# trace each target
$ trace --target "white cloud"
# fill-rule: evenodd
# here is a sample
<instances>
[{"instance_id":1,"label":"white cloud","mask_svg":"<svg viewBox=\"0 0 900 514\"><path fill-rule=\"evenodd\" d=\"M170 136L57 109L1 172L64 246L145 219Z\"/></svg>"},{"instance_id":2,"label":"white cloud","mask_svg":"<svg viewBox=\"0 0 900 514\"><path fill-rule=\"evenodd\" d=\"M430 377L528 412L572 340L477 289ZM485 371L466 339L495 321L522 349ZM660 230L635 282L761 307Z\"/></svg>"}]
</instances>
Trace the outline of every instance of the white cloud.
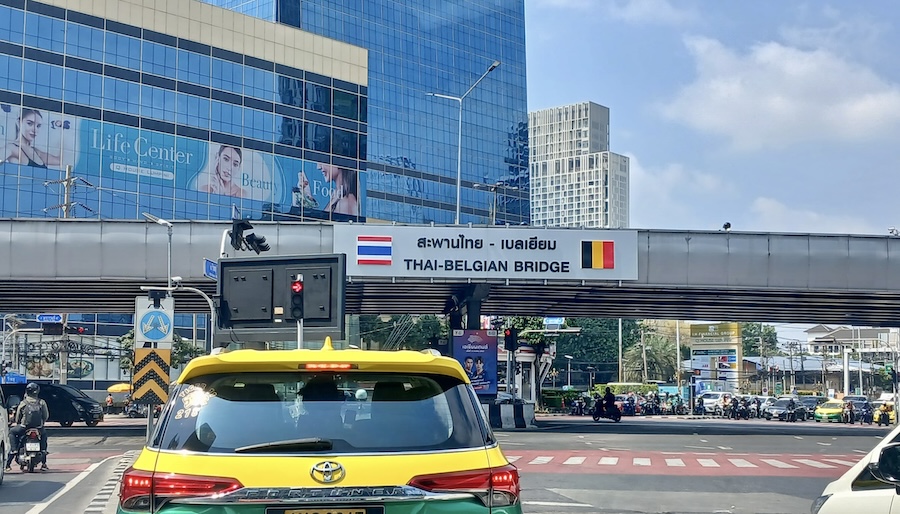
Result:
<instances>
[{"instance_id":1,"label":"white cloud","mask_svg":"<svg viewBox=\"0 0 900 514\"><path fill-rule=\"evenodd\" d=\"M663 116L701 131L726 137L735 149L750 150L787 147L799 141L859 141L873 138L896 139L900 125L900 87L884 80L867 68L848 61L827 50L802 50L773 42L756 45L743 55L710 38L693 37L684 40L696 63L697 75L694 82L682 88L671 102L660 107Z\"/></svg>"},{"instance_id":2,"label":"white cloud","mask_svg":"<svg viewBox=\"0 0 900 514\"><path fill-rule=\"evenodd\" d=\"M757 197L750 206L752 220L748 222L747 230L781 232L857 234L886 234L886 227L879 230L873 227L863 219L858 217L840 214L827 214L809 210L792 208L775 199L766 197Z\"/></svg>"},{"instance_id":3,"label":"white cloud","mask_svg":"<svg viewBox=\"0 0 900 514\"><path fill-rule=\"evenodd\" d=\"M644 168L635 156L627 154L630 160L631 226L641 228L686 229L713 229L720 220L710 219L708 214L710 201L720 199L734 193L731 185L710 174L688 169L679 164L670 164L661 168Z\"/></svg>"},{"instance_id":4,"label":"white cloud","mask_svg":"<svg viewBox=\"0 0 900 514\"><path fill-rule=\"evenodd\" d=\"M612 17L633 23L640 23L670 25L679 25L695 21L698 17L695 12L674 7L668 0L612 0L605 3L609 13Z\"/></svg>"},{"instance_id":5,"label":"white cloud","mask_svg":"<svg viewBox=\"0 0 900 514\"><path fill-rule=\"evenodd\" d=\"M528 6L543 9L576 10L588 15L596 15L637 24L678 25L692 22L698 19L697 14L693 11L675 7L669 0L528 0Z\"/></svg>"},{"instance_id":6,"label":"white cloud","mask_svg":"<svg viewBox=\"0 0 900 514\"><path fill-rule=\"evenodd\" d=\"M888 24L875 21L862 17L846 17L832 9L826 9L823 15L833 23L826 27L802 27L794 26L784 27L780 29L781 36L787 44L801 48L810 49L824 49L841 56L858 56L863 58L875 54L880 54L883 47L881 40L890 28Z\"/></svg>"}]
</instances>

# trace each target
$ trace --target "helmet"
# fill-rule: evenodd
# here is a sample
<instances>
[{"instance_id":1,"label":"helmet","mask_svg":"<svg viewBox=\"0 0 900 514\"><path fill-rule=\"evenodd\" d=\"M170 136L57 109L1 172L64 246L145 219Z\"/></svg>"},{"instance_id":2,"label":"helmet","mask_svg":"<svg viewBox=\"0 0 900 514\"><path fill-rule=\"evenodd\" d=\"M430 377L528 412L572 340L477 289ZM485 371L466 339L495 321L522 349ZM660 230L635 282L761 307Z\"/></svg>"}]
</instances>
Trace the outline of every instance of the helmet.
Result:
<instances>
[{"instance_id":1,"label":"helmet","mask_svg":"<svg viewBox=\"0 0 900 514\"><path fill-rule=\"evenodd\" d=\"M38 384L31 382L33 383L28 383L26 387L26 394L30 395L31 396L36 396L39 394L40 388Z\"/></svg>"}]
</instances>

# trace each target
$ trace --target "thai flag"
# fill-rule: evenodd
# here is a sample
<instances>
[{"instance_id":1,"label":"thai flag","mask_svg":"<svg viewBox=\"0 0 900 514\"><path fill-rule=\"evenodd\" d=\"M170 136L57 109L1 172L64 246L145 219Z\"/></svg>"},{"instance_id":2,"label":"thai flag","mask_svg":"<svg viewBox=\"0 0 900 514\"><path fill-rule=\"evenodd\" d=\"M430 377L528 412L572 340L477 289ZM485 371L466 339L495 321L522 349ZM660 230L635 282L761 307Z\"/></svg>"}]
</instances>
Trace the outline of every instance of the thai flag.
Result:
<instances>
[{"instance_id":1,"label":"thai flag","mask_svg":"<svg viewBox=\"0 0 900 514\"><path fill-rule=\"evenodd\" d=\"M392 263L392 236L381 236L359 235L357 238L357 261L358 265L385 265L390 266Z\"/></svg>"}]
</instances>

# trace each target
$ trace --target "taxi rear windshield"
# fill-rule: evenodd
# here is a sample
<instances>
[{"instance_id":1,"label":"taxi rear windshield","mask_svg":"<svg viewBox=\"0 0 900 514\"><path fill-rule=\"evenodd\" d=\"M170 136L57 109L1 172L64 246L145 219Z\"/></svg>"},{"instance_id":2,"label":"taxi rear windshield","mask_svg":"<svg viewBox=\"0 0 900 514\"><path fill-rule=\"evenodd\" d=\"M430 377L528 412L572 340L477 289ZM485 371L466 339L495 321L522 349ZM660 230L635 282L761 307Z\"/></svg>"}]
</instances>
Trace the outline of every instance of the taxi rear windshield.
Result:
<instances>
[{"instance_id":1,"label":"taxi rear windshield","mask_svg":"<svg viewBox=\"0 0 900 514\"><path fill-rule=\"evenodd\" d=\"M164 450L216 453L251 453L265 451L283 453L307 453L319 451L331 453L386 452L440 450L483 447L489 437L482 415L467 385L454 378L438 375L352 372L344 374L332 373L291 372L287 373L239 373L199 377L178 386L172 394L154 438L154 446Z\"/></svg>"}]
</instances>

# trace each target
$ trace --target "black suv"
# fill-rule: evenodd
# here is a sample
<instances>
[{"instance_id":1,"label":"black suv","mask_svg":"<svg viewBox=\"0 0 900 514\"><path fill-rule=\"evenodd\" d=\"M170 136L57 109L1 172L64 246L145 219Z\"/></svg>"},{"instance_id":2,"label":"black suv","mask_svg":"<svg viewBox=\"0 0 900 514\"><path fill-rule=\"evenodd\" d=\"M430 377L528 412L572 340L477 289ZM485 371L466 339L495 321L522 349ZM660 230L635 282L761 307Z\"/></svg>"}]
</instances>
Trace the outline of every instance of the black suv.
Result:
<instances>
[{"instance_id":1,"label":"black suv","mask_svg":"<svg viewBox=\"0 0 900 514\"><path fill-rule=\"evenodd\" d=\"M39 397L47 403L50 422L56 422L65 427L71 426L74 422L81 421L92 427L97 425L104 419L103 410L99 402L88 396L80 390L69 385L38 383L40 387ZM26 384L2 384L2 390L7 400L6 408L13 412L25 395Z\"/></svg>"}]
</instances>

